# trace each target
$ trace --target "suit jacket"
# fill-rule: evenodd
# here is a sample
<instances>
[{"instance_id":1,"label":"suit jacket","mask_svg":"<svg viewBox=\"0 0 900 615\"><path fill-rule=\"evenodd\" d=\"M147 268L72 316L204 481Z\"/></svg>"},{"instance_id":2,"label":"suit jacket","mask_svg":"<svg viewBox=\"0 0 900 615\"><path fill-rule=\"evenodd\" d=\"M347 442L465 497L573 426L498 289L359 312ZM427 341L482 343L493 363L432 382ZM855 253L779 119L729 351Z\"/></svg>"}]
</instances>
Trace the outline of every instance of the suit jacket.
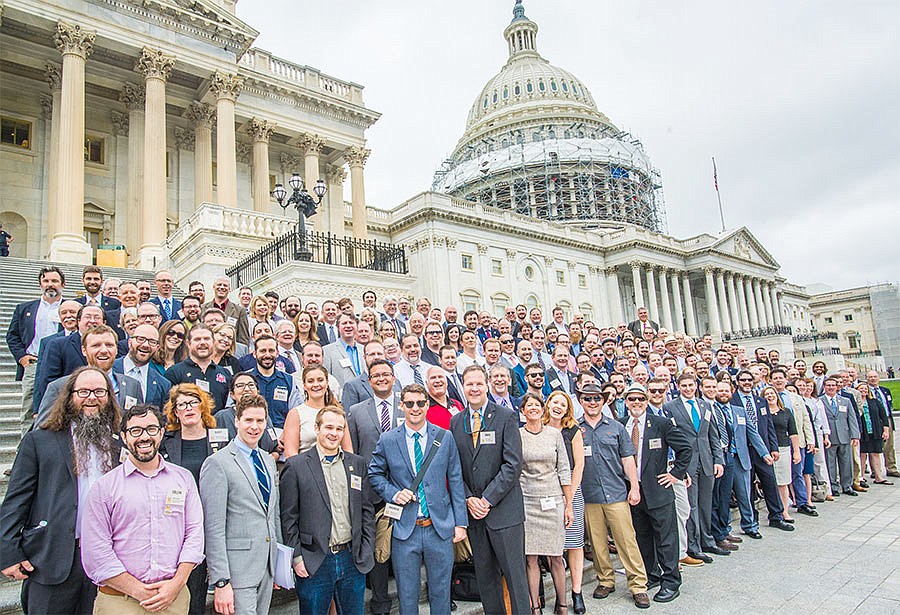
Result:
<instances>
[{"instance_id":1,"label":"suit jacket","mask_svg":"<svg viewBox=\"0 0 900 615\"><path fill-rule=\"evenodd\" d=\"M437 353L433 352L427 345L422 345L421 352L421 360L426 363L433 365L440 365L440 358Z\"/></svg>"},{"instance_id":2,"label":"suit jacket","mask_svg":"<svg viewBox=\"0 0 900 615\"><path fill-rule=\"evenodd\" d=\"M450 433L432 424L426 424L426 439L423 450L423 459L428 455L435 442L438 433L443 432L444 436L422 480L429 514L435 530L440 537L448 541L452 539L455 526L467 527L468 519L459 456L453 437ZM412 486L416 473L409 456L406 440L406 426L404 425L385 433L378 442L369 466L369 479L375 492L387 502L393 502L397 492ZM418 514L419 504L416 500L405 505L400 519L393 523L393 538L406 541L413 532Z\"/></svg>"},{"instance_id":3,"label":"suit jacket","mask_svg":"<svg viewBox=\"0 0 900 615\"><path fill-rule=\"evenodd\" d=\"M229 300L225 307L226 323L231 324L236 328L236 343L245 345L249 345L250 341L249 319L246 310L239 304ZM213 301L209 301L202 306L204 310L210 307L215 307Z\"/></svg>"},{"instance_id":4,"label":"suit jacket","mask_svg":"<svg viewBox=\"0 0 900 615\"><path fill-rule=\"evenodd\" d=\"M162 318L161 324L169 320L180 320L181 318L178 313L182 308L182 302L174 297L170 298L171 306L171 318L167 318L165 312L163 305L163 300L158 296L154 296L148 302L155 304L159 309L160 314Z\"/></svg>"},{"instance_id":5,"label":"suit jacket","mask_svg":"<svg viewBox=\"0 0 900 615\"><path fill-rule=\"evenodd\" d=\"M306 568L311 576L315 574L328 553L332 522L332 507L317 446L288 459L285 463L282 475L281 526L285 544L294 549L294 557L302 556ZM369 491L366 462L362 457L349 452L342 452L342 459L347 481L351 530L351 550L357 570L365 575L374 567L374 549L375 533L374 510ZM360 489L352 487L352 478L360 479Z\"/></svg>"},{"instance_id":6,"label":"suit jacket","mask_svg":"<svg viewBox=\"0 0 900 615\"><path fill-rule=\"evenodd\" d=\"M139 382L133 378L120 373L116 373L116 378L118 382L118 391L115 396L120 408L124 409L138 403L143 403L143 393ZM49 384L44 394L34 422L34 429L38 428L50 415L52 408L69 377L67 375L56 379Z\"/></svg>"},{"instance_id":7,"label":"suit jacket","mask_svg":"<svg viewBox=\"0 0 900 615\"><path fill-rule=\"evenodd\" d=\"M81 335L77 331L67 336L53 337L46 339L47 344L42 344L36 369L33 400L33 413L37 414L41 406L42 398L50 382L56 379L70 374L79 367L88 365L81 348Z\"/></svg>"},{"instance_id":8,"label":"suit jacket","mask_svg":"<svg viewBox=\"0 0 900 615\"><path fill-rule=\"evenodd\" d=\"M407 326L405 321L399 313L395 313L395 317L391 318L386 313L379 312L379 315L381 322L390 321L393 323L397 331L397 335L398 339L407 332Z\"/></svg>"},{"instance_id":9,"label":"suit jacket","mask_svg":"<svg viewBox=\"0 0 900 615\"><path fill-rule=\"evenodd\" d=\"M685 408L681 399L665 403L663 407L666 411L670 412L676 424L688 437L694 449L690 470L692 474L699 470L706 476L714 476L714 464L724 464L724 457L718 432L713 417L713 408L704 400L695 398L700 416L700 430L695 430L691 415Z\"/></svg>"},{"instance_id":10,"label":"suit jacket","mask_svg":"<svg viewBox=\"0 0 900 615\"><path fill-rule=\"evenodd\" d=\"M812 423L803 398L797 394L789 391L786 391L791 401L792 408L799 439L799 447L804 450L806 446L814 444L815 440Z\"/></svg>"},{"instance_id":11,"label":"suit jacket","mask_svg":"<svg viewBox=\"0 0 900 615\"><path fill-rule=\"evenodd\" d=\"M24 374L24 368L18 363L27 353L27 349L33 341L35 336L35 320L41 299L20 303L15 308L7 332L6 339L9 350L17 362L16 368L16 381L21 381Z\"/></svg>"},{"instance_id":12,"label":"suit jacket","mask_svg":"<svg viewBox=\"0 0 900 615\"><path fill-rule=\"evenodd\" d=\"M545 382L550 391L554 391L561 390L568 393L563 386L555 367L550 367L545 372ZM569 391L571 391L570 396L574 397L576 388L575 375L573 372L567 370L566 375L568 378Z\"/></svg>"},{"instance_id":13,"label":"suit jacket","mask_svg":"<svg viewBox=\"0 0 900 615\"><path fill-rule=\"evenodd\" d=\"M508 392L508 396L511 404L512 404L512 410L519 413L521 401L521 397L517 397ZM488 397L489 401L499 406L501 405L500 398L494 396L493 393L489 392Z\"/></svg>"},{"instance_id":14,"label":"suit jacket","mask_svg":"<svg viewBox=\"0 0 900 615\"><path fill-rule=\"evenodd\" d=\"M639 320L636 319L628 324L628 328L638 339L642 339L643 334L642 329L643 323ZM655 331L659 331L659 324L652 320L648 318L647 322Z\"/></svg>"},{"instance_id":15,"label":"suit jacket","mask_svg":"<svg viewBox=\"0 0 900 615\"><path fill-rule=\"evenodd\" d=\"M374 395L350 407L347 413L347 428L350 434L354 453L361 456L368 463L376 447L377 442L382 435L380 414ZM400 408L400 398L399 393L394 393L391 428L398 426L398 419L402 419L404 415Z\"/></svg>"},{"instance_id":16,"label":"suit jacket","mask_svg":"<svg viewBox=\"0 0 900 615\"><path fill-rule=\"evenodd\" d=\"M273 576L277 551L276 544L281 541L281 533L278 476L274 460L267 454L261 455L269 474L270 496L268 504L263 501L254 471L232 440L227 446L206 459L201 469L199 485L201 501L203 506L207 564L210 578L214 582L219 579L228 578L235 589L256 588L267 571Z\"/></svg>"},{"instance_id":17,"label":"suit jacket","mask_svg":"<svg viewBox=\"0 0 900 615\"><path fill-rule=\"evenodd\" d=\"M369 381L367 372L363 372L359 377L349 381L344 384L340 398L341 403L343 407L348 408L375 396ZM395 379L394 388L394 392L400 393L401 387Z\"/></svg>"},{"instance_id":18,"label":"suit jacket","mask_svg":"<svg viewBox=\"0 0 900 615\"><path fill-rule=\"evenodd\" d=\"M879 386L878 388L885 401L886 401L885 408L889 422L889 426L894 430L893 405L893 401L891 391L887 387ZM880 399L876 393L876 398Z\"/></svg>"},{"instance_id":19,"label":"suit jacket","mask_svg":"<svg viewBox=\"0 0 900 615\"><path fill-rule=\"evenodd\" d=\"M151 367L148 367L147 373L146 392L146 396L143 402L154 405L162 409L168 400L171 383ZM114 362L113 371L118 374L124 374L124 358L119 358Z\"/></svg>"},{"instance_id":20,"label":"suit jacket","mask_svg":"<svg viewBox=\"0 0 900 615\"><path fill-rule=\"evenodd\" d=\"M339 339L336 343L326 345L323 349L323 357L322 364L328 371L332 375L336 378L341 388L348 382L357 378L358 376L353 368L343 342ZM363 350L361 345L357 344L357 353L361 371L364 366Z\"/></svg>"},{"instance_id":21,"label":"suit jacket","mask_svg":"<svg viewBox=\"0 0 900 615\"><path fill-rule=\"evenodd\" d=\"M36 569L28 576L33 580L44 585L55 585L64 582L71 570L75 548L75 528L78 503L78 487L73 465L72 438L68 429L57 431L39 429L26 433L20 443L10 476L6 494L0 509L0 569L28 559ZM118 464L121 446L118 436L114 436L112 460L114 466Z\"/></svg>"},{"instance_id":22,"label":"suit jacket","mask_svg":"<svg viewBox=\"0 0 900 615\"><path fill-rule=\"evenodd\" d=\"M738 462L742 469L748 472L751 468L751 462L749 450L751 446L761 458L769 454L768 445L763 441L757 428L750 422L744 407L740 405L728 404L732 416L731 425L733 441L736 449Z\"/></svg>"},{"instance_id":23,"label":"suit jacket","mask_svg":"<svg viewBox=\"0 0 900 615\"><path fill-rule=\"evenodd\" d=\"M775 431L772 417L768 410L767 402L761 397L751 392L752 402L756 410L757 418L757 429L760 436L770 453L778 452L779 448ZM737 391L732 397L731 404L744 408L743 393Z\"/></svg>"},{"instance_id":24,"label":"suit jacket","mask_svg":"<svg viewBox=\"0 0 900 615\"><path fill-rule=\"evenodd\" d=\"M476 333L480 342L483 344L486 339L493 338L499 338L501 333L495 328L485 328L480 326L476 329Z\"/></svg>"},{"instance_id":25,"label":"suit jacket","mask_svg":"<svg viewBox=\"0 0 900 615\"><path fill-rule=\"evenodd\" d=\"M674 491L659 485L657 476L668 472L680 480L685 478L692 462L693 450L690 437L673 423L671 419L654 415L648 412L646 416L641 451L641 465L638 469L640 478L642 497L648 509L674 505ZM668 452L670 448L675 452L675 461L670 471L668 468ZM630 415L618 419L623 425L627 425Z\"/></svg>"},{"instance_id":26,"label":"suit jacket","mask_svg":"<svg viewBox=\"0 0 900 615\"><path fill-rule=\"evenodd\" d=\"M484 497L491 505L490 511L483 521L492 530L507 528L524 522L524 502L519 480L522 463L522 446L519 428L518 413L501 407L488 401L482 409L482 420L481 433L494 432L495 445L479 443L477 449L473 444L467 409L451 418L451 430L459 452L464 483L465 497Z\"/></svg>"},{"instance_id":27,"label":"suit jacket","mask_svg":"<svg viewBox=\"0 0 900 615\"><path fill-rule=\"evenodd\" d=\"M180 429L173 432L166 432L160 447L160 455L167 461L180 466L182 463L182 443L183 441L182 432ZM223 447L223 443L218 442L214 443L210 442L209 438L207 433L206 444L206 457L209 457Z\"/></svg>"},{"instance_id":28,"label":"suit jacket","mask_svg":"<svg viewBox=\"0 0 900 615\"><path fill-rule=\"evenodd\" d=\"M837 407L833 410L826 395L820 397L825 409L831 432L829 438L832 445L848 445L852 439L860 439L860 430L858 421L854 415L851 401L839 393L834 399Z\"/></svg>"},{"instance_id":29,"label":"suit jacket","mask_svg":"<svg viewBox=\"0 0 900 615\"><path fill-rule=\"evenodd\" d=\"M120 311L121 307L121 303L119 299L102 295L101 298L101 308L108 314ZM87 294L73 299L82 305L86 305L88 300ZM117 318L115 322L119 322Z\"/></svg>"},{"instance_id":30,"label":"suit jacket","mask_svg":"<svg viewBox=\"0 0 900 615\"><path fill-rule=\"evenodd\" d=\"M228 430L228 436L229 442L235 438L237 433L235 421L235 410L234 406L230 406L215 413L214 417L216 421L216 427ZM267 426L259 440L258 447L263 450L270 453L276 450L278 445L277 440L277 434L270 418L267 414Z\"/></svg>"}]
</instances>

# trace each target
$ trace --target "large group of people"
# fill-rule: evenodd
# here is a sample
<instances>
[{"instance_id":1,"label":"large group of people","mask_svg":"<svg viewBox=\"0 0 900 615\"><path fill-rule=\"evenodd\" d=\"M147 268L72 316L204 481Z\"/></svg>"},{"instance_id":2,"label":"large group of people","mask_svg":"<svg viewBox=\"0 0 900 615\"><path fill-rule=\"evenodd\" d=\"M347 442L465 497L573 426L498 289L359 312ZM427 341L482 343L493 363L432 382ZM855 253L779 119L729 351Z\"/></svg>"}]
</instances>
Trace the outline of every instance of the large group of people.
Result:
<instances>
[{"instance_id":1,"label":"large group of people","mask_svg":"<svg viewBox=\"0 0 900 615\"><path fill-rule=\"evenodd\" d=\"M858 495L899 476L894 453L893 400L874 370L861 377L852 367L831 374L823 361L782 360L778 351L692 337L659 326L641 306L634 321L608 325L554 307L548 321L540 309L512 305L501 315L432 305L427 297L341 298L318 303L240 287L233 295L229 278L216 278L209 298L201 281L190 282L187 296L175 297L171 271L137 283L104 278L100 267L87 266L78 297L69 300L63 271L49 266L39 272L40 298L17 305L6 337L22 383L23 411L35 420L20 444L0 511L0 569L7 578L21 580L24 613L204 613L209 592L217 613L267 613L276 582L294 586L300 613L364 613L390 613L394 603L387 586L393 573L400 613L418 613L423 566L430 611L447 614L455 607L451 580L473 568L477 593L486 613L540 614L545 606L543 579L547 571L555 590L554 613L587 612L582 593L586 558L593 562L595 600L617 591L612 552L618 555L630 601L640 609L679 597L682 566L701 566L739 551L745 539L762 539L757 501L764 502L768 527L790 533L799 515L817 517L816 505ZM739 509L740 531L732 525L732 508Z\"/></svg>"}]
</instances>

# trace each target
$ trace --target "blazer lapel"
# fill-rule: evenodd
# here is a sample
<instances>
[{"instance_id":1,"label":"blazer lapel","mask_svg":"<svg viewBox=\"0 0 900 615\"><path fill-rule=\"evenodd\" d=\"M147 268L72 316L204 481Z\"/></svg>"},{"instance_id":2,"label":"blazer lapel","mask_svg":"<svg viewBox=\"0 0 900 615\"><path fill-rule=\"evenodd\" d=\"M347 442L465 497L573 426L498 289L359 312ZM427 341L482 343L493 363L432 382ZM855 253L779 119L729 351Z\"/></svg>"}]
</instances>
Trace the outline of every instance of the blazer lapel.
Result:
<instances>
[{"instance_id":1,"label":"blazer lapel","mask_svg":"<svg viewBox=\"0 0 900 615\"><path fill-rule=\"evenodd\" d=\"M257 481L256 476L251 474L243 460L239 456L243 454L234 446L232 441L232 447L230 451L238 467L247 480L261 507L266 508L266 504L263 502Z\"/></svg>"},{"instance_id":2,"label":"blazer lapel","mask_svg":"<svg viewBox=\"0 0 900 615\"><path fill-rule=\"evenodd\" d=\"M73 452L73 444L72 437L68 431L59 431L56 439L60 449L60 452L65 460L68 471L71 479L75 481L76 479L74 467Z\"/></svg>"},{"instance_id":3,"label":"blazer lapel","mask_svg":"<svg viewBox=\"0 0 900 615\"><path fill-rule=\"evenodd\" d=\"M482 423L480 432L493 431L490 429L493 425L495 415L494 410L489 407L489 403L483 407ZM476 457L478 453L485 445L480 444L480 440L481 436L479 434L479 445L474 447L475 453Z\"/></svg>"},{"instance_id":4,"label":"blazer lapel","mask_svg":"<svg viewBox=\"0 0 900 615\"><path fill-rule=\"evenodd\" d=\"M410 472L410 475L414 477L416 473L410 460L408 450L406 444L405 426L403 429L395 432L396 437L395 440L395 445L400 456L404 461L405 465Z\"/></svg>"},{"instance_id":5,"label":"blazer lapel","mask_svg":"<svg viewBox=\"0 0 900 615\"><path fill-rule=\"evenodd\" d=\"M330 500L325 482L324 475L317 453L311 455L307 455L307 465L309 469L309 473L316 485L325 504L326 508L330 511L331 507ZM350 485L348 477L348 487ZM345 461L345 470L346 468L346 459Z\"/></svg>"}]
</instances>

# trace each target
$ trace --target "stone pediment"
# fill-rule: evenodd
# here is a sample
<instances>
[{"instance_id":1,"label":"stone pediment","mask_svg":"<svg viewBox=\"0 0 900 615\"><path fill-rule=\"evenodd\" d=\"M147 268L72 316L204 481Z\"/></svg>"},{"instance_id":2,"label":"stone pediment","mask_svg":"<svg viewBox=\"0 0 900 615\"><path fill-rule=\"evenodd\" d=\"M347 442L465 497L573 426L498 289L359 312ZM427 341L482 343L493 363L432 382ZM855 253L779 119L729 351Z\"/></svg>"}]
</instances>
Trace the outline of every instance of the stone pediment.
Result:
<instances>
[{"instance_id":1,"label":"stone pediment","mask_svg":"<svg viewBox=\"0 0 900 615\"><path fill-rule=\"evenodd\" d=\"M775 259L745 226L717 238L710 247L710 249L756 263L776 268L781 267Z\"/></svg>"},{"instance_id":2,"label":"stone pediment","mask_svg":"<svg viewBox=\"0 0 900 615\"><path fill-rule=\"evenodd\" d=\"M193 27L206 31L217 37L225 38L231 45L238 56L247 50L260 33L211 0L126 0L127 4L135 5L145 10L154 11L171 19L188 24Z\"/></svg>"}]
</instances>

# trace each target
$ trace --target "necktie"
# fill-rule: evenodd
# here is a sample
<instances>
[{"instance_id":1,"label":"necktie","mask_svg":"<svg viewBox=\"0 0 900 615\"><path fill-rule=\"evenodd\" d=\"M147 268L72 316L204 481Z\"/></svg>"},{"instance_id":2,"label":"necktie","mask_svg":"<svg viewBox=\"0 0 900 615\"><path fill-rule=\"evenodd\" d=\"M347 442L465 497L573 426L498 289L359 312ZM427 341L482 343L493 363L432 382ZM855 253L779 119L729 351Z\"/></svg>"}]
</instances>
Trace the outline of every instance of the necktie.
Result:
<instances>
[{"instance_id":1,"label":"necktie","mask_svg":"<svg viewBox=\"0 0 900 615\"><path fill-rule=\"evenodd\" d=\"M262 498L265 504L268 505L270 495L269 478L263 462L260 455L258 448L254 448L251 453L251 456L258 484Z\"/></svg>"},{"instance_id":2,"label":"necktie","mask_svg":"<svg viewBox=\"0 0 900 615\"><path fill-rule=\"evenodd\" d=\"M472 426L472 432L473 446L477 446L479 436L481 428L481 414L477 411L473 411Z\"/></svg>"},{"instance_id":3,"label":"necktie","mask_svg":"<svg viewBox=\"0 0 900 615\"><path fill-rule=\"evenodd\" d=\"M715 406L719 424L720 436L720 440L722 448L727 450L729 443L730 422L727 417L728 409L722 404L717 402Z\"/></svg>"},{"instance_id":4,"label":"necktie","mask_svg":"<svg viewBox=\"0 0 900 615\"><path fill-rule=\"evenodd\" d=\"M542 359L542 355L541 351L536 351L536 358L538 363L541 367L541 368L545 370L547 368L546 367Z\"/></svg>"},{"instance_id":5,"label":"necktie","mask_svg":"<svg viewBox=\"0 0 900 615\"><path fill-rule=\"evenodd\" d=\"M750 422L754 427L758 427L758 418L750 396L750 395L744 395L744 403L748 418Z\"/></svg>"},{"instance_id":6,"label":"necktie","mask_svg":"<svg viewBox=\"0 0 900 615\"><path fill-rule=\"evenodd\" d=\"M639 421L635 419L633 423L631 434L631 440L637 452L641 451L640 450L640 436Z\"/></svg>"},{"instance_id":7,"label":"necktie","mask_svg":"<svg viewBox=\"0 0 900 615\"><path fill-rule=\"evenodd\" d=\"M413 369L413 374L414 382L420 386L424 386L424 382L421 374L419 370L420 365L416 364L417 365L411 365L412 371Z\"/></svg>"},{"instance_id":8,"label":"necktie","mask_svg":"<svg viewBox=\"0 0 900 615\"><path fill-rule=\"evenodd\" d=\"M135 379L140 383L143 395L146 399L146 383L145 379L141 376L141 369L136 366L129 371L128 375Z\"/></svg>"},{"instance_id":9,"label":"necktie","mask_svg":"<svg viewBox=\"0 0 900 615\"><path fill-rule=\"evenodd\" d=\"M510 406L507 400L507 398L503 397L505 398L501 398L501 405L504 407L509 408Z\"/></svg>"},{"instance_id":10,"label":"necktie","mask_svg":"<svg viewBox=\"0 0 900 615\"><path fill-rule=\"evenodd\" d=\"M356 345L351 346L347 346L347 353L351 361L354 372L357 376L360 374L360 368L359 364L358 353Z\"/></svg>"},{"instance_id":11,"label":"necktie","mask_svg":"<svg viewBox=\"0 0 900 615\"><path fill-rule=\"evenodd\" d=\"M699 432L701 421L700 417L695 400L687 400L691 408L691 415L695 431Z\"/></svg>"},{"instance_id":12,"label":"necktie","mask_svg":"<svg viewBox=\"0 0 900 615\"><path fill-rule=\"evenodd\" d=\"M423 452L420 443L421 434L415 431L414 436L414 456L416 473L418 473L423 463ZM422 516L427 518L429 515L426 499L424 485L424 481L421 481L418 487L418 496L420 509Z\"/></svg>"},{"instance_id":13,"label":"necktie","mask_svg":"<svg viewBox=\"0 0 900 615\"><path fill-rule=\"evenodd\" d=\"M387 400L381 401L381 416L380 420L381 424L381 431L386 432L390 430L391 422L391 415Z\"/></svg>"},{"instance_id":14,"label":"necktie","mask_svg":"<svg viewBox=\"0 0 900 615\"><path fill-rule=\"evenodd\" d=\"M837 414L838 410L835 397L834 399L833 397L831 400L830 406L831 406L832 413Z\"/></svg>"},{"instance_id":15,"label":"necktie","mask_svg":"<svg viewBox=\"0 0 900 615\"><path fill-rule=\"evenodd\" d=\"M332 343L336 341L336 339L335 330L333 325L329 325L328 329L328 333L329 343Z\"/></svg>"},{"instance_id":16,"label":"necktie","mask_svg":"<svg viewBox=\"0 0 900 615\"><path fill-rule=\"evenodd\" d=\"M171 319L171 305L170 300L167 298L163 300L163 306L165 314L167 320Z\"/></svg>"}]
</instances>

